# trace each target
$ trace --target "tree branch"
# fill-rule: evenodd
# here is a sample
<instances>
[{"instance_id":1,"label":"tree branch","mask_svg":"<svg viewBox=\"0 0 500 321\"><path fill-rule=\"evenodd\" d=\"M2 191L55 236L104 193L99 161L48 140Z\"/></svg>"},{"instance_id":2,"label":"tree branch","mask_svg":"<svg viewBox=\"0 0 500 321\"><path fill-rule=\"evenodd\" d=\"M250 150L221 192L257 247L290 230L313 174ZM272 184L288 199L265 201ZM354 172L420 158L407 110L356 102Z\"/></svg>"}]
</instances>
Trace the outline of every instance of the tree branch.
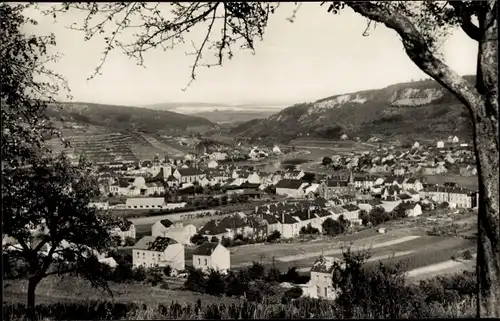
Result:
<instances>
[{"instance_id":1,"label":"tree branch","mask_svg":"<svg viewBox=\"0 0 500 321\"><path fill-rule=\"evenodd\" d=\"M412 61L427 74L456 95L458 99L468 107L476 105L484 99L478 92L475 87L435 56L430 49L423 36L409 19L400 14L392 12L382 7L369 2L352 1L354 2L345 2L347 6L351 7L354 11L376 22L382 23L389 28L394 30L401 36L405 50Z\"/></svg>"},{"instance_id":2,"label":"tree branch","mask_svg":"<svg viewBox=\"0 0 500 321\"><path fill-rule=\"evenodd\" d=\"M454 9L457 15L460 19L461 24L460 25L463 31L471 38L477 41L481 40L481 33L479 27L472 23L472 14L468 11L466 6L464 2L460 1L447 1Z\"/></svg>"}]
</instances>

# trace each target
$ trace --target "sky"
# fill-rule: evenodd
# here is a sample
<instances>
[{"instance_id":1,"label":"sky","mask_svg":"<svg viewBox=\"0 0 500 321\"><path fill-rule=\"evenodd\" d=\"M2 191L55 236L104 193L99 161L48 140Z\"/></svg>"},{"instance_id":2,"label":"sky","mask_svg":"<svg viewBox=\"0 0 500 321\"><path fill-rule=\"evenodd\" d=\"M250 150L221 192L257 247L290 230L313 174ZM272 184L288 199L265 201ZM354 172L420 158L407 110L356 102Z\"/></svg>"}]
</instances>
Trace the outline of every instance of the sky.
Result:
<instances>
[{"instance_id":1,"label":"sky","mask_svg":"<svg viewBox=\"0 0 500 321\"><path fill-rule=\"evenodd\" d=\"M293 3L282 3L275 14L269 20L263 41L255 44L255 55L248 51L236 51L233 60L226 60L222 67L200 68L197 72L197 78L186 91L182 90L188 82L194 57L186 54L190 49L189 40L197 40L207 29L203 25L193 31L188 39L188 44L166 51L160 49L145 53L145 68L137 65L135 61L117 50L110 54L102 70L102 74L91 80L86 80L99 64L104 44L103 37L84 42L84 34L67 28L73 22L81 22L84 17L81 12L69 12L55 19L32 11L26 13L40 23L35 27L26 27L25 32L43 35L55 33L57 44L55 50L64 56L52 68L67 78L74 101L121 105L138 106L169 102L205 102L231 104L254 104L287 106L296 103L313 101L328 96L384 87L395 83L428 78L407 56L396 33L382 25L377 25L366 38L362 35L368 20L346 8L339 16L327 13L325 7L316 2L302 4L293 23L287 20L292 14L294 8ZM445 60L459 75L474 74L476 67L477 45L458 29L443 43L442 50Z\"/></svg>"}]
</instances>

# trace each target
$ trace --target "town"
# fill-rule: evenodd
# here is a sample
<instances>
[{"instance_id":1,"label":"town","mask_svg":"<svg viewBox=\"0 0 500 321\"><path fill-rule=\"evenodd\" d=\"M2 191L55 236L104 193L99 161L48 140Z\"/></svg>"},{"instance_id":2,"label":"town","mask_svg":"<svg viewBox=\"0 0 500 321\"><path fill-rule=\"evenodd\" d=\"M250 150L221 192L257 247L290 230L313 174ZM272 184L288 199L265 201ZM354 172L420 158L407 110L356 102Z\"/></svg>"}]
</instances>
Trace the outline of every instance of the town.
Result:
<instances>
[{"instance_id":1,"label":"town","mask_svg":"<svg viewBox=\"0 0 500 321\"><path fill-rule=\"evenodd\" d=\"M484 317L499 317L498 194L498 111L496 79L497 0L473 2L398 1L268 2L129 2L0 3L2 148L2 263L4 292L2 320L133 319L398 319Z\"/></svg>"},{"instance_id":2,"label":"town","mask_svg":"<svg viewBox=\"0 0 500 321\"><path fill-rule=\"evenodd\" d=\"M428 183L426 177L455 171L459 176L470 177L474 175L474 155L471 147L451 135L446 142L438 141L434 145L424 146L416 142L410 147L375 148L368 151L353 152L347 156L332 155L323 157L319 166L327 173L320 174L291 169L267 173L256 169L251 165L238 166L237 162L225 162L226 154L221 152L190 154L183 159L174 159L158 156L151 160L141 160L135 164L110 163L94 166L99 177L101 196L90 204L124 218L125 225L113 232L121 239L122 247L99 255L101 261L115 268L117 263L108 253L119 253L128 259L134 268L168 268L171 276L186 277L186 272L190 267L208 273L215 270L224 273L256 263L250 256L232 255L236 247L248 244L270 244L278 242L291 242L305 235L312 235L308 242L320 237L341 235L348 229L354 231L377 226L392 219L409 220L436 209L470 211L477 207L477 192L452 182ZM335 299L334 290L330 280L334 268L321 269L325 261L339 261L333 256L324 256L323 252L332 251L332 246L325 246L321 254L304 259L290 259L273 256L273 265L285 271L292 267L310 273L310 281L300 285L305 296ZM262 155L283 154L278 146L274 146L267 154L262 147ZM254 157L256 146L250 149L249 159ZM318 273L324 273L328 278L313 277ZM386 228L378 228L377 233L386 233Z\"/></svg>"}]
</instances>

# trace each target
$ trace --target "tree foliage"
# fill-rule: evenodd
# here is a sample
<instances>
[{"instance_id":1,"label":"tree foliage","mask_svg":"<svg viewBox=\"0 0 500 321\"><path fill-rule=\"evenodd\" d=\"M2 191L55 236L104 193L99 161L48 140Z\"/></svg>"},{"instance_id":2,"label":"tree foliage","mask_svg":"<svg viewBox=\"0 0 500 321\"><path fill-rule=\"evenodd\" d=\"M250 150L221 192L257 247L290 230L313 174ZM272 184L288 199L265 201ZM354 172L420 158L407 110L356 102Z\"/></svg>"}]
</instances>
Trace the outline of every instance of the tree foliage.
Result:
<instances>
[{"instance_id":1,"label":"tree foliage","mask_svg":"<svg viewBox=\"0 0 500 321\"><path fill-rule=\"evenodd\" d=\"M53 35L46 37L28 36L20 32L26 23L37 24L23 16L23 10L28 6L0 3L1 68L2 138L2 195L3 233L15 240L14 245L4 246L3 251L11 261L23 263L28 281L28 308L32 313L35 303L35 289L39 282L49 275L75 272L84 276L95 286L101 286L107 289L103 267L96 258L96 253L101 252L116 244L116 240L109 231L119 223L107 214L89 205L91 199L99 195L98 185L91 169L83 160L75 166L62 154L56 157L44 145L46 139L58 134L45 115L49 104L54 104L62 86L66 84L63 78L46 68L46 63L57 57L48 55L48 48L56 44Z\"/></svg>"}]
</instances>

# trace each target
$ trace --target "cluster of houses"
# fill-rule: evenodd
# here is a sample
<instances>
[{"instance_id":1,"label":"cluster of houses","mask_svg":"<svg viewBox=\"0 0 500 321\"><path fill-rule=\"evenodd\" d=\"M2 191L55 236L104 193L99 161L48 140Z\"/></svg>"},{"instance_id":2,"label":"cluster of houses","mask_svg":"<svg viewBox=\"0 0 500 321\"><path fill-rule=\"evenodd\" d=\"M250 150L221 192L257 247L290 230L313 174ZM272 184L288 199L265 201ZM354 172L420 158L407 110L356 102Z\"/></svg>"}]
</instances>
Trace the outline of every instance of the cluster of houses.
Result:
<instances>
[{"instance_id":1,"label":"cluster of houses","mask_svg":"<svg viewBox=\"0 0 500 321\"><path fill-rule=\"evenodd\" d=\"M349 155L342 156L336 155L331 157L331 167L353 170L357 172L372 173L391 173L395 175L415 174L432 175L438 175L453 172L457 175L468 176L476 175L475 164L475 158L472 146L466 143L459 144L457 136L450 136L447 144L443 141L438 141L435 146L422 146L416 141L411 148L397 150L395 147L385 148L379 148L373 151L359 152L353 152Z\"/></svg>"}]
</instances>

